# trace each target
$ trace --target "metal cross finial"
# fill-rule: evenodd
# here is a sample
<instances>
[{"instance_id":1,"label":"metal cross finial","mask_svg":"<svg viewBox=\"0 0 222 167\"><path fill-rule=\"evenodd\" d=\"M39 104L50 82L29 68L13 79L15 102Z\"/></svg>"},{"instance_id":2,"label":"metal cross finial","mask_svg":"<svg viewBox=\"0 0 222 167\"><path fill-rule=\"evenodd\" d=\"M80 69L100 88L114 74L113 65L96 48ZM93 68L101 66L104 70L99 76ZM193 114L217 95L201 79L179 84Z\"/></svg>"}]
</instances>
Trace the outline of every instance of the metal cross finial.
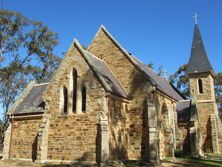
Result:
<instances>
[{"instance_id":1,"label":"metal cross finial","mask_svg":"<svg viewBox=\"0 0 222 167\"><path fill-rule=\"evenodd\" d=\"M196 14L198 13L195 12L195 15L193 17L195 20L195 24L199 23L198 22L198 19L196 19L200 16Z\"/></svg>"}]
</instances>

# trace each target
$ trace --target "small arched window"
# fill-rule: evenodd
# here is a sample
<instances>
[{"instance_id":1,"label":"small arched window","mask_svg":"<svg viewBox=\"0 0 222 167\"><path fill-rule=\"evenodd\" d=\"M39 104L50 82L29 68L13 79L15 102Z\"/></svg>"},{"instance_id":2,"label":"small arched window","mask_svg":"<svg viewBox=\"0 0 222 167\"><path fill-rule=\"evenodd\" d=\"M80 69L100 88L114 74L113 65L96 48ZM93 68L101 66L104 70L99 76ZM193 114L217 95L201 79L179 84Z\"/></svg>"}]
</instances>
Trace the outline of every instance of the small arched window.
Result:
<instances>
[{"instance_id":1,"label":"small arched window","mask_svg":"<svg viewBox=\"0 0 222 167\"><path fill-rule=\"evenodd\" d=\"M77 87L77 72L74 68L72 72L73 85L73 89L72 104L73 104L72 106L72 110L75 114L76 110L76 101Z\"/></svg>"},{"instance_id":2,"label":"small arched window","mask_svg":"<svg viewBox=\"0 0 222 167\"><path fill-rule=\"evenodd\" d=\"M203 94L203 84L202 79L198 79L198 83L199 93L202 94Z\"/></svg>"},{"instance_id":3,"label":"small arched window","mask_svg":"<svg viewBox=\"0 0 222 167\"><path fill-rule=\"evenodd\" d=\"M66 87L63 87L63 99L64 97L63 103L64 101L63 108L63 112L66 113L68 112L68 91Z\"/></svg>"},{"instance_id":4,"label":"small arched window","mask_svg":"<svg viewBox=\"0 0 222 167\"><path fill-rule=\"evenodd\" d=\"M86 87L84 86L82 86L82 112L85 113L86 111Z\"/></svg>"}]
</instances>

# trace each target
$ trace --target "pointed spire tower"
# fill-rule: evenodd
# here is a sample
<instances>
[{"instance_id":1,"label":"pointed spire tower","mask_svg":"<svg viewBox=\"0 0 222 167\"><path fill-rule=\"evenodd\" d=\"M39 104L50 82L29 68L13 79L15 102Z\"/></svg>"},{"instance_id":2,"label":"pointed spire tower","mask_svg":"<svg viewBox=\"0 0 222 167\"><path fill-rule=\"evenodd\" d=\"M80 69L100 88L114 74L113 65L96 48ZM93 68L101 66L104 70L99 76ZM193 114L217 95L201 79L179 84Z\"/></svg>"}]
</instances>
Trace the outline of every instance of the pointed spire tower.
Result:
<instances>
[{"instance_id":1,"label":"pointed spire tower","mask_svg":"<svg viewBox=\"0 0 222 167\"><path fill-rule=\"evenodd\" d=\"M199 28L198 24L195 24L194 31L192 46L191 51L189 62L187 67L186 72L187 75L197 73L209 72L213 75L214 75L214 71L208 58L204 45Z\"/></svg>"},{"instance_id":2,"label":"pointed spire tower","mask_svg":"<svg viewBox=\"0 0 222 167\"><path fill-rule=\"evenodd\" d=\"M209 124L211 120L212 115L218 115L217 105L216 104L215 99L214 82L213 78L215 74L207 55L198 25L196 19L196 23L194 28L194 32L191 51L189 62L186 70L186 74L189 79L190 95L192 99L195 104L197 111L198 118L197 119L199 123L198 127L200 130L200 134L202 139L200 142L200 147L202 151L206 152L210 150L214 152L212 136L211 131ZM197 16L195 13L195 17Z\"/></svg>"}]
</instances>

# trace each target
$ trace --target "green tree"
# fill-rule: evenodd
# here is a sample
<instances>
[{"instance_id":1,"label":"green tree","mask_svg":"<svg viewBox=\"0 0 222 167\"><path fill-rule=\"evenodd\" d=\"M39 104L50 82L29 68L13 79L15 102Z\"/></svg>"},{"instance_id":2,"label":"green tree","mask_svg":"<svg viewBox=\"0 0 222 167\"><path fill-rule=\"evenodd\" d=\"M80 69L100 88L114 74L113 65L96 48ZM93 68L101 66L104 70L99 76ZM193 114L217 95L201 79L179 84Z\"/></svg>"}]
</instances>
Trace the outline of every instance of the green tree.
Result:
<instances>
[{"instance_id":1,"label":"green tree","mask_svg":"<svg viewBox=\"0 0 222 167\"><path fill-rule=\"evenodd\" d=\"M55 47L58 43L58 37L56 33L48 29L48 27L40 22L31 20L19 13L6 10L0 10L0 95L1 105L3 106L4 114L4 122L6 122L5 114L13 103L15 99L29 81L34 79L39 82L43 82L47 81L50 77L52 73L58 66L60 62L60 58L55 55L53 51Z\"/></svg>"},{"instance_id":2,"label":"green tree","mask_svg":"<svg viewBox=\"0 0 222 167\"><path fill-rule=\"evenodd\" d=\"M185 71L187 67L187 64L183 64L185 65L180 66L178 70L172 75L170 75L169 79L171 84L175 86L184 96L188 98L189 96L189 81L187 77L185 75Z\"/></svg>"}]
</instances>

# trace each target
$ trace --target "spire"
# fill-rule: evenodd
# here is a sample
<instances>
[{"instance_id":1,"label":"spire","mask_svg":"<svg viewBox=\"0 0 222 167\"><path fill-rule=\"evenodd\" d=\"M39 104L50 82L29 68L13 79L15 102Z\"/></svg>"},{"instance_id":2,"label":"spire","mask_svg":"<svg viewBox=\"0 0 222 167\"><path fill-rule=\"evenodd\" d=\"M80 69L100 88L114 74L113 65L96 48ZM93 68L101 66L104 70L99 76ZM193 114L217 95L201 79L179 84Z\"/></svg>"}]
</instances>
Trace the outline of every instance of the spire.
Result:
<instances>
[{"instance_id":1,"label":"spire","mask_svg":"<svg viewBox=\"0 0 222 167\"><path fill-rule=\"evenodd\" d=\"M186 70L186 74L200 73L205 72L212 72L210 73L214 75L214 71L211 65L206 52L205 49L201 35L198 24L195 24L194 31L193 40L192 44L191 53L188 65Z\"/></svg>"}]
</instances>

